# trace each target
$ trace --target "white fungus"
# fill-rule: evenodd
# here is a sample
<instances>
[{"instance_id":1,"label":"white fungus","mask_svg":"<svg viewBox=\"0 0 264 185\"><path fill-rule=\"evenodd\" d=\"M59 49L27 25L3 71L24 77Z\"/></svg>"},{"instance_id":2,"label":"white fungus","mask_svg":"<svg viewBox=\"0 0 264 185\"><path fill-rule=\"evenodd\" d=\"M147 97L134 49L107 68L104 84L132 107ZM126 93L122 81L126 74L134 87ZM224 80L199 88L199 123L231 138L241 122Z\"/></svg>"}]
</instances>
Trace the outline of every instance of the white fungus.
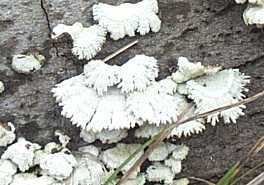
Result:
<instances>
[{"instance_id":1,"label":"white fungus","mask_svg":"<svg viewBox=\"0 0 264 185\"><path fill-rule=\"evenodd\" d=\"M173 144L165 143L163 142L159 144L152 152L149 156L148 159L151 161L162 161L166 159L169 155L171 153L171 149Z\"/></svg>"},{"instance_id":2,"label":"white fungus","mask_svg":"<svg viewBox=\"0 0 264 185\"><path fill-rule=\"evenodd\" d=\"M148 181L153 182L164 182L166 184L170 184L172 183L174 178L174 174L170 168L170 167L167 166L160 163L154 163L147 168L146 173L146 177Z\"/></svg>"},{"instance_id":3,"label":"white fungus","mask_svg":"<svg viewBox=\"0 0 264 185\"><path fill-rule=\"evenodd\" d=\"M239 4L242 4L248 1L246 0L235 0L235 2Z\"/></svg>"},{"instance_id":4,"label":"white fungus","mask_svg":"<svg viewBox=\"0 0 264 185\"><path fill-rule=\"evenodd\" d=\"M79 126L83 129L85 129L88 131L99 132L105 129L111 130L118 129L122 129L134 127L136 124L140 124L140 122L131 112L127 110L126 97L121 93L119 89L115 88L111 88L105 96L99 96L94 89L88 88L85 84L85 77L82 75L80 75L64 81L56 86L52 91L54 95L59 103L59 105L63 106L62 115L66 117L71 119L72 124Z\"/></svg>"},{"instance_id":5,"label":"white fungus","mask_svg":"<svg viewBox=\"0 0 264 185\"><path fill-rule=\"evenodd\" d=\"M103 143L111 144L112 143L116 143L127 137L128 134L126 129L122 129L118 130L102 130L102 131L97 133L90 131L82 130L80 134L80 136L85 142L90 143L91 143L98 139L99 140Z\"/></svg>"},{"instance_id":6,"label":"white fungus","mask_svg":"<svg viewBox=\"0 0 264 185\"><path fill-rule=\"evenodd\" d=\"M188 178L182 178L180 179L174 180L172 184L170 185L189 185L190 182Z\"/></svg>"},{"instance_id":7,"label":"white fungus","mask_svg":"<svg viewBox=\"0 0 264 185\"><path fill-rule=\"evenodd\" d=\"M32 173L19 173L14 176L14 179L10 185L42 185L64 185L64 183L60 183L55 180L51 177L47 176L42 176L38 177Z\"/></svg>"},{"instance_id":8,"label":"white fungus","mask_svg":"<svg viewBox=\"0 0 264 185\"><path fill-rule=\"evenodd\" d=\"M24 55L21 54L13 56L12 63L12 67L16 72L25 74L29 74L38 70L42 67L43 64L45 59L44 56L38 54L34 54Z\"/></svg>"},{"instance_id":9,"label":"white fungus","mask_svg":"<svg viewBox=\"0 0 264 185\"><path fill-rule=\"evenodd\" d=\"M15 139L16 137L15 133L15 129L14 125L10 122L6 123L1 123L0 121L0 146L7 146L7 145L12 143Z\"/></svg>"},{"instance_id":10,"label":"white fungus","mask_svg":"<svg viewBox=\"0 0 264 185\"><path fill-rule=\"evenodd\" d=\"M70 152L68 149L64 149L61 151L56 153L52 153L44 156L40 159L40 166L42 170L42 173L53 177L59 180L62 180L68 178L71 174L73 170L74 166L76 166L77 163L75 158Z\"/></svg>"},{"instance_id":11,"label":"white fungus","mask_svg":"<svg viewBox=\"0 0 264 185\"><path fill-rule=\"evenodd\" d=\"M169 157L171 158L165 160L164 164L169 167L170 167L173 173L175 174L179 174L181 172L182 168L182 162L180 160L176 160L172 157Z\"/></svg>"},{"instance_id":12,"label":"white fungus","mask_svg":"<svg viewBox=\"0 0 264 185\"><path fill-rule=\"evenodd\" d=\"M80 60L85 59L89 60L90 59L94 57L101 49L101 48L105 42L106 38L106 33L105 29L100 26L96 25L95 25L88 27L83 27L82 23L76 22L71 26L62 24L58 24L57 26L53 28L53 31L52 38L55 39L62 35L63 33L67 33L70 34L73 40L73 44L72 53L77 56Z\"/></svg>"},{"instance_id":13,"label":"white fungus","mask_svg":"<svg viewBox=\"0 0 264 185\"><path fill-rule=\"evenodd\" d=\"M244 11L243 16L244 21L246 25L255 25L259 28L263 28L264 22L264 2L262 6L248 6L248 8Z\"/></svg>"},{"instance_id":14,"label":"white fungus","mask_svg":"<svg viewBox=\"0 0 264 185\"><path fill-rule=\"evenodd\" d=\"M193 63L189 61L186 57L179 57L178 60L178 70L174 73L172 75L172 79L177 83L182 83L194 78L207 74L213 74L220 70L221 69L220 67L216 67L208 66L207 67L203 66L200 62L198 63Z\"/></svg>"},{"instance_id":15,"label":"white fungus","mask_svg":"<svg viewBox=\"0 0 264 185\"><path fill-rule=\"evenodd\" d=\"M123 185L144 185L146 183L146 179L144 175L142 174L140 175L139 175L136 177L132 178L128 178L127 181L124 182Z\"/></svg>"},{"instance_id":16,"label":"white fungus","mask_svg":"<svg viewBox=\"0 0 264 185\"><path fill-rule=\"evenodd\" d=\"M1 80L0 83L0 94L4 92L5 91L5 87L3 82Z\"/></svg>"},{"instance_id":17,"label":"white fungus","mask_svg":"<svg viewBox=\"0 0 264 185\"><path fill-rule=\"evenodd\" d=\"M0 184L3 185L9 185L13 179L13 177L17 171L17 167L14 163L10 162L12 161L0 159Z\"/></svg>"},{"instance_id":18,"label":"white fungus","mask_svg":"<svg viewBox=\"0 0 264 185\"><path fill-rule=\"evenodd\" d=\"M130 93L135 91L139 91L141 92L145 90L155 79L158 75L159 70L158 69L157 60L153 57L151 57L143 55L136 55L135 57L131 59L121 66L120 73L120 77L121 81L118 85L118 89L119 87L123 93Z\"/></svg>"},{"instance_id":19,"label":"white fungus","mask_svg":"<svg viewBox=\"0 0 264 185\"><path fill-rule=\"evenodd\" d=\"M132 93L129 95L127 100L128 110L131 111L136 118L141 120L146 121L150 124L154 124L158 126L161 124L173 123L171 122L177 121L179 114L183 111L182 106L182 104L185 104L185 100L186 101L184 97L180 95L171 95L162 91L159 90L159 85L155 84L159 82L155 82L147 88L144 92L136 92Z\"/></svg>"},{"instance_id":20,"label":"white fungus","mask_svg":"<svg viewBox=\"0 0 264 185\"><path fill-rule=\"evenodd\" d=\"M28 141L23 138L19 138L17 142L8 147L7 149L1 157L3 159L8 159L10 160L17 165L20 171L24 172L33 166L34 152L39 149L40 149L40 146L38 144L32 143Z\"/></svg>"},{"instance_id":21,"label":"white fungus","mask_svg":"<svg viewBox=\"0 0 264 185\"><path fill-rule=\"evenodd\" d=\"M106 170L104 166L95 156L87 154L78 155L76 156L78 163L73 173L72 177L74 184L79 185L98 185L102 183L102 180Z\"/></svg>"},{"instance_id":22,"label":"white fungus","mask_svg":"<svg viewBox=\"0 0 264 185\"><path fill-rule=\"evenodd\" d=\"M245 87L248 82L249 84L249 76L245 76L242 72L241 74L238 69L228 69L215 73L217 74L201 77L187 82L187 87L189 96L195 103L197 107L194 113L203 113L223 106L233 104L231 103L236 103L240 100L244 98L243 92L248 90ZM219 113L216 113L207 117L207 122L211 122L214 126L219 119L219 116L223 117L225 123L236 122L239 116L244 115L242 110L246 106L242 105L237 107L236 107L223 111Z\"/></svg>"},{"instance_id":23,"label":"white fungus","mask_svg":"<svg viewBox=\"0 0 264 185\"><path fill-rule=\"evenodd\" d=\"M144 0L136 4L126 3L122 4L118 6L109 5L104 3L100 3L93 6L93 12L94 20L96 21L109 32L112 39L117 40L123 38L127 35L131 37L134 36L136 31L140 33L140 35L144 35L150 32L150 31L157 32L159 31L161 26L161 22L159 18L156 14L158 13L158 4L157 0Z\"/></svg>"},{"instance_id":24,"label":"white fungus","mask_svg":"<svg viewBox=\"0 0 264 185\"><path fill-rule=\"evenodd\" d=\"M78 148L78 151L85 154L86 153L88 153L96 157L98 157L100 152L100 148L93 145L87 145L89 146L85 146Z\"/></svg>"},{"instance_id":25,"label":"white fungus","mask_svg":"<svg viewBox=\"0 0 264 185\"><path fill-rule=\"evenodd\" d=\"M84 66L85 84L89 87L93 88L97 91L98 95L102 95L101 96L105 93L106 93L108 88L113 86L119 83L121 80L119 75L120 67L115 65L109 65L100 60L93 60Z\"/></svg>"},{"instance_id":26,"label":"white fungus","mask_svg":"<svg viewBox=\"0 0 264 185\"><path fill-rule=\"evenodd\" d=\"M106 166L111 169L115 169L118 168L121 163L125 161L131 154L137 150L140 145L141 144L128 144L118 143L116 146L116 147L108 149L102 152L100 156L101 159ZM141 151L121 170L124 172L126 172L144 152ZM138 168L135 173L135 174L132 175L136 175L139 170L139 168Z\"/></svg>"}]
</instances>

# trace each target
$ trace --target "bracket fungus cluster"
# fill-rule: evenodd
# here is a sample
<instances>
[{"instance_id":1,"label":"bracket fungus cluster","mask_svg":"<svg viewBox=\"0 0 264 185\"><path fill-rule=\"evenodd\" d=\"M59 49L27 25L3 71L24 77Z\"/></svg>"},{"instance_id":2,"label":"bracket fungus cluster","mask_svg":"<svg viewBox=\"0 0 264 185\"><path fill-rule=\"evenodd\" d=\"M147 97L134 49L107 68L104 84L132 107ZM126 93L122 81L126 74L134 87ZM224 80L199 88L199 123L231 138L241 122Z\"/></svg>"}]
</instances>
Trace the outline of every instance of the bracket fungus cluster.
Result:
<instances>
[{"instance_id":1,"label":"bracket fungus cluster","mask_svg":"<svg viewBox=\"0 0 264 185\"><path fill-rule=\"evenodd\" d=\"M135 32L139 32L142 36L150 32L150 31L157 32L160 30L161 25L161 21L157 14L159 10L157 0L144 0L136 4L129 3L125 3L118 6L115 6L103 3L95 4L93 7L93 19L99 23L89 27L84 27L81 23L77 22L72 25L59 24L53 28L52 38L56 39L64 33L68 33L73 39L73 44L72 53L80 59L85 59L89 60L93 58L101 49L106 40L107 33L110 33L110 37L114 40L118 40L124 38L126 35L131 37L135 36Z\"/></svg>"},{"instance_id":2,"label":"bracket fungus cluster","mask_svg":"<svg viewBox=\"0 0 264 185\"><path fill-rule=\"evenodd\" d=\"M108 32L113 40L121 39L127 36L132 37L137 33L144 35L150 32L158 32L161 27L161 21L158 16L158 0L143 0L137 3L126 3L116 6L101 3L93 5L93 19L99 23L85 28L79 21L71 25L58 24L53 30L52 39L57 39L64 33L68 33L73 39L72 53L81 60L85 59L90 61L85 65L82 73L59 83L51 90L57 102L62 108L61 114L81 129L80 136L88 145L81 147L78 152L72 152L67 148L70 138L59 131L55 132L60 143L52 142L43 147L20 137L15 143L15 129L12 123L0 124L0 146L9 146L0 158L0 185L64 185L68 184L85 185L98 185L103 183L105 179L136 151L143 146L136 138L151 138L169 125L186 118L238 102L246 96L242 93L249 91L245 86L250 82L249 77L235 69L223 69L218 66L205 66L200 63L192 63L185 57L179 57L177 62L178 70L167 77L158 81L159 67L159 62L155 57L138 54L121 65L111 65L106 62L138 42L133 42L102 60L91 60L99 52L106 41ZM148 157L149 166L143 172L139 166L123 185L143 185L147 182L161 183L168 185L188 185L188 179L175 180L176 175L182 171L182 162L188 154L189 148L184 145L178 145L171 143L169 139L185 137L202 132L206 127L206 123L211 123L214 127L221 117L225 123L235 123L239 117L243 115L244 104L214 114L210 116L181 124L174 128L168 136L166 141L160 143ZM17 55L13 57L12 67L17 72L27 74L40 69L44 59L42 55ZM249 6L244 15L244 19L247 24L255 24L259 26L263 24L259 17L263 12L263 0L248 0ZM143 149L120 171L124 175L143 153ZM123 140L132 137L136 141L123 142ZM3 85L0 80L0 93L4 90ZM245 3L246 0L236 0L237 3ZM96 140L100 140L100 145L96 145Z\"/></svg>"}]
</instances>

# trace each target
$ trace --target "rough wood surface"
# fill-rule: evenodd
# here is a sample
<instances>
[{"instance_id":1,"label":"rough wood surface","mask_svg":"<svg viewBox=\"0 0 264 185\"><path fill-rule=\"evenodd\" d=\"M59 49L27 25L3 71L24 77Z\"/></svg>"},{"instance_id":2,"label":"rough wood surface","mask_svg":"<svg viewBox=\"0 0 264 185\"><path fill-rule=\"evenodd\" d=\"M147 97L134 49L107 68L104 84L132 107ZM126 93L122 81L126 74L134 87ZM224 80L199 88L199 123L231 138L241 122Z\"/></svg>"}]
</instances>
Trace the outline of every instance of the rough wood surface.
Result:
<instances>
[{"instance_id":1,"label":"rough wood surface","mask_svg":"<svg viewBox=\"0 0 264 185\"><path fill-rule=\"evenodd\" d=\"M49 25L52 27L59 23L71 24L78 20L87 26L93 23L91 10L92 6L97 0L42 0L45 10L41 6L41 0L0 0L0 78L6 85L6 92L0 95L0 120L5 121L11 121L17 126L17 134L31 140L44 144L54 139L53 133L57 129L63 130L72 137L71 146L74 149L83 144L79 137L79 130L72 126L69 121L60 116L60 109L56 104L50 90L58 82L78 74L82 71L82 66L88 61L79 61L70 54L71 40L67 35L54 46L49 39ZM143 54L155 56L159 60L161 69L160 78L163 78L175 70L176 60L179 56L186 56L192 61L208 64L219 64L226 68L233 67L239 68L248 75L252 76L252 82L249 86L250 91L248 95L254 94L262 90L264 85L264 34L262 30L247 26L243 23L242 13L246 6L235 4L233 0L160 0L160 16L163 22L161 31L156 34L152 34L142 37L137 36L139 45L110 61L114 64L120 64L136 54ZM190 145L192 149L188 158L184 165L184 175L202 177L213 181L219 178L233 163L241 158L255 141L264 134L264 100L260 100L249 105L246 111L246 116L240 118L237 124L227 125L219 124L215 127L210 127L202 134L191 138L179 140L175 142L183 142ZM11 68L11 59L14 54L26 52L33 50L37 50L44 54L47 60L43 68L39 71L31 75L23 75L15 73ZM126 38L119 41L108 40L103 49L95 58L103 58L134 38ZM129 2L125 1L104 0L100 2L114 3ZM263 152L256 157L256 161L263 159ZM48 25L45 11L49 17ZM56 47L58 51L58 57L56 53Z\"/></svg>"}]
</instances>

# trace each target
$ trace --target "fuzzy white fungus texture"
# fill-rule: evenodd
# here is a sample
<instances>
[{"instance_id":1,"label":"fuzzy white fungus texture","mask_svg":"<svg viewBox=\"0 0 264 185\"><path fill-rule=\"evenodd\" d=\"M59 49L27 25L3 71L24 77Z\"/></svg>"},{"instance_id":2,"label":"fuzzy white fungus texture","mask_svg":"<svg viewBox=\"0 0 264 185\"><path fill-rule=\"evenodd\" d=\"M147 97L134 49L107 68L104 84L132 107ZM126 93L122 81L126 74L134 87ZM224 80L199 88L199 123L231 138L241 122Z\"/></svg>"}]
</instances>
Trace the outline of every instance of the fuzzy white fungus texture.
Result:
<instances>
[{"instance_id":1,"label":"fuzzy white fungus texture","mask_svg":"<svg viewBox=\"0 0 264 185\"><path fill-rule=\"evenodd\" d=\"M14 179L10 185L65 185L62 183L60 183L55 180L51 177L47 176L42 176L38 177L32 173L19 173L14 176Z\"/></svg>"},{"instance_id":2,"label":"fuzzy white fungus texture","mask_svg":"<svg viewBox=\"0 0 264 185\"><path fill-rule=\"evenodd\" d=\"M12 143L15 139L16 137L15 133L15 129L14 125L10 122L6 123L1 123L0 121L0 147L7 146L7 145Z\"/></svg>"},{"instance_id":3,"label":"fuzzy white fungus texture","mask_svg":"<svg viewBox=\"0 0 264 185\"><path fill-rule=\"evenodd\" d=\"M100 60L93 60L84 66L85 84L89 87L93 88L97 91L98 95L102 96L107 93L108 88L118 84L121 81L119 73L120 73L120 67L115 65L109 65Z\"/></svg>"},{"instance_id":4,"label":"fuzzy white fungus texture","mask_svg":"<svg viewBox=\"0 0 264 185\"><path fill-rule=\"evenodd\" d=\"M194 80L187 81L187 88L189 93L189 97L194 101L197 107L194 113L203 113L223 106L233 104L231 103L236 103L241 100L246 96L242 93L248 91L245 84L250 83L249 76L245 76L242 72L241 74L238 69L228 69L219 72L213 75L201 77ZM240 106L236 107L223 111L219 113L216 113L207 117L207 122L211 122L212 125L215 125L219 120L219 116L223 118L225 123L236 122L239 116L244 115L243 111L241 110L245 108L244 104Z\"/></svg>"},{"instance_id":5,"label":"fuzzy white fungus texture","mask_svg":"<svg viewBox=\"0 0 264 185\"><path fill-rule=\"evenodd\" d=\"M62 151L55 153L49 154L43 157L40 161L40 167L42 170L43 174L45 174L53 177L59 180L62 180L68 178L71 174L73 170L74 166L76 166L77 162L75 158L70 152L68 149L63 149Z\"/></svg>"},{"instance_id":6,"label":"fuzzy white fungus texture","mask_svg":"<svg viewBox=\"0 0 264 185\"><path fill-rule=\"evenodd\" d=\"M41 68L45 59L44 56L37 54L35 54L25 55L20 54L18 55L13 56L12 62L12 66L13 70L14 70L19 73L25 74L29 74L38 70Z\"/></svg>"},{"instance_id":7,"label":"fuzzy white fungus texture","mask_svg":"<svg viewBox=\"0 0 264 185\"><path fill-rule=\"evenodd\" d=\"M1 157L3 159L8 159L10 160L17 165L20 171L24 172L34 165L33 160L35 155L35 151L40 149L40 147L38 144L32 143L28 141L23 138L19 138L17 142L8 147L8 148Z\"/></svg>"},{"instance_id":8,"label":"fuzzy white fungus texture","mask_svg":"<svg viewBox=\"0 0 264 185\"><path fill-rule=\"evenodd\" d=\"M135 152L140 145L141 144L128 144L118 143L116 147L108 149L102 152L100 156L101 159L107 167L111 169L115 169L119 167L119 165L128 158L131 154ZM141 151L122 169L122 172L126 172L144 152ZM138 169L137 168L136 173L140 170Z\"/></svg>"},{"instance_id":9,"label":"fuzzy white fungus texture","mask_svg":"<svg viewBox=\"0 0 264 185\"><path fill-rule=\"evenodd\" d=\"M131 59L121 66L120 75L121 82L118 84L118 88L121 88L122 93L130 93L135 91L139 91L141 92L145 90L152 82L154 82L156 77L158 77L158 72L159 72L158 68L157 61L154 57L151 57L143 55L136 55L135 57Z\"/></svg>"},{"instance_id":10,"label":"fuzzy white fungus texture","mask_svg":"<svg viewBox=\"0 0 264 185\"><path fill-rule=\"evenodd\" d=\"M98 139L99 140L103 143L111 144L112 143L116 143L120 141L128 136L128 133L126 129L122 129L118 130L103 130L100 132L95 133L95 132L83 130L81 131L80 136L84 141L88 143L92 143L96 140Z\"/></svg>"},{"instance_id":11,"label":"fuzzy white fungus texture","mask_svg":"<svg viewBox=\"0 0 264 185\"><path fill-rule=\"evenodd\" d=\"M135 36L135 32L139 32L141 36L144 35L150 32L150 31L155 32L159 32L161 25L161 21L157 15L158 11L158 4L157 0L144 0L136 4L126 3L122 4L118 6L115 6L103 3L100 3L93 6L93 12L94 20L96 21L109 32L112 39L117 40L123 38L127 35L131 37Z\"/></svg>"},{"instance_id":12,"label":"fuzzy white fungus texture","mask_svg":"<svg viewBox=\"0 0 264 185\"><path fill-rule=\"evenodd\" d=\"M80 60L85 59L89 60L90 59L94 57L101 49L106 39L106 33L105 29L98 25L94 25L89 27L83 27L82 23L76 22L71 26L62 24L58 24L57 26L53 28L53 31L52 38L55 39L59 37L64 33L69 33L73 40L73 44L72 53L80 59Z\"/></svg>"},{"instance_id":13,"label":"fuzzy white fungus texture","mask_svg":"<svg viewBox=\"0 0 264 185\"><path fill-rule=\"evenodd\" d=\"M243 16L244 21L246 25L255 25L259 28L263 28L264 22L264 6L248 6L248 8L244 11Z\"/></svg>"},{"instance_id":14,"label":"fuzzy white fungus texture","mask_svg":"<svg viewBox=\"0 0 264 185\"><path fill-rule=\"evenodd\" d=\"M87 154L82 154L76 156L78 164L77 165L73 173L72 178L74 184L79 185L99 185L102 183L102 179L104 175L106 170L103 164L94 156Z\"/></svg>"},{"instance_id":15,"label":"fuzzy white fungus texture","mask_svg":"<svg viewBox=\"0 0 264 185\"><path fill-rule=\"evenodd\" d=\"M148 167L146 171L146 177L148 181L153 182L164 182L164 184L171 184L173 182L174 176L175 175L171 169L167 166L160 163L154 163L154 164Z\"/></svg>"},{"instance_id":16,"label":"fuzzy white fungus texture","mask_svg":"<svg viewBox=\"0 0 264 185\"><path fill-rule=\"evenodd\" d=\"M84 73L62 82L52 89L53 92L59 105L63 107L62 115L70 119L73 124L79 126L87 131L98 132L105 130L114 130L130 128L135 126L136 124L141 125L143 120L135 114L134 109L129 105L133 103L136 105L133 101L142 96L143 99L152 94L157 97L154 98L155 102L148 107L150 109L154 106L162 103L162 107L157 107L157 111L165 108L160 115L157 115L158 119L166 119L162 122L172 120L170 116L176 116L172 110L167 113L172 115L162 118L162 114L166 114L165 111L170 109L167 103L175 108L177 107L170 100L175 99L164 90L166 86L170 86L169 92L175 91L175 86L171 85L173 80L168 80L162 84L153 86L153 84L156 84L155 79L158 75L158 70L157 61L154 57L150 57L143 55L136 55L136 56L123 65L121 66L113 66L106 64L99 60L94 60L84 66ZM135 99L127 99L127 93L131 94ZM151 94L145 93L149 88L154 90ZM161 93L159 93L159 86L163 89ZM159 124L159 120L154 120L154 123ZM151 101L151 97L146 98ZM165 96L166 102L163 103ZM149 117L145 116L147 120Z\"/></svg>"},{"instance_id":17,"label":"fuzzy white fungus texture","mask_svg":"<svg viewBox=\"0 0 264 185\"><path fill-rule=\"evenodd\" d=\"M198 63L193 63L189 61L186 57L179 57L178 60L178 71L172 74L172 79L177 83L182 83L194 78L207 74L213 74L220 70L221 69L220 67L216 67L208 66L207 67L203 66L200 62Z\"/></svg>"},{"instance_id":18,"label":"fuzzy white fungus texture","mask_svg":"<svg viewBox=\"0 0 264 185\"><path fill-rule=\"evenodd\" d=\"M5 91L5 87L3 82L1 80L0 83L0 94L4 92Z\"/></svg>"},{"instance_id":19,"label":"fuzzy white fungus texture","mask_svg":"<svg viewBox=\"0 0 264 185\"><path fill-rule=\"evenodd\" d=\"M0 184L3 185L8 185L12 182L14 174L15 175L17 171L17 166L13 163L11 161L7 160L0 159Z\"/></svg>"}]
</instances>

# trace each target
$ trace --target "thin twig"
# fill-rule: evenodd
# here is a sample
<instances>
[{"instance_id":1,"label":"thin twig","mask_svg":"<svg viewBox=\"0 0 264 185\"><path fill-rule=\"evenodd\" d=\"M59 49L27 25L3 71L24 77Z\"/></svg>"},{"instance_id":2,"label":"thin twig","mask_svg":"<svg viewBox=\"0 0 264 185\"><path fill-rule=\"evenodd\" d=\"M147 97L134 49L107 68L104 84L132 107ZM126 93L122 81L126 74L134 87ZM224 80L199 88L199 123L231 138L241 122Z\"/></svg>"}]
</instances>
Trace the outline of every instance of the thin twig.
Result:
<instances>
[{"instance_id":1,"label":"thin twig","mask_svg":"<svg viewBox=\"0 0 264 185\"><path fill-rule=\"evenodd\" d=\"M110 60L121 53L133 46L138 43L138 40L136 40L123 47L118 50L112 54L107 57L103 59L103 62L106 62Z\"/></svg>"},{"instance_id":2,"label":"thin twig","mask_svg":"<svg viewBox=\"0 0 264 185\"><path fill-rule=\"evenodd\" d=\"M187 122L192 121L209 116L210 115L235 107L252 102L259 98L264 96L264 91L260 92L255 95L246 99L242 100L237 103L236 103L226 106L221 107L204 113L193 116L190 117L182 120L183 119L177 119L179 120L175 123L165 128L162 134L161 133L159 137L157 137L156 141L152 143L146 151L134 164L124 175L118 182L117 185L121 185L124 181L125 182L132 172L140 166L148 157L148 156L156 147L161 142L170 134L171 130L172 130L181 124L183 124Z\"/></svg>"},{"instance_id":3,"label":"thin twig","mask_svg":"<svg viewBox=\"0 0 264 185\"><path fill-rule=\"evenodd\" d=\"M234 180L230 185L234 185L242 179L252 173L259 168L264 165L264 161L262 162L253 168L249 170L245 173L239 177Z\"/></svg>"},{"instance_id":4,"label":"thin twig","mask_svg":"<svg viewBox=\"0 0 264 185\"><path fill-rule=\"evenodd\" d=\"M264 172L262 173L255 178L246 185L263 185L264 181Z\"/></svg>"}]
</instances>

